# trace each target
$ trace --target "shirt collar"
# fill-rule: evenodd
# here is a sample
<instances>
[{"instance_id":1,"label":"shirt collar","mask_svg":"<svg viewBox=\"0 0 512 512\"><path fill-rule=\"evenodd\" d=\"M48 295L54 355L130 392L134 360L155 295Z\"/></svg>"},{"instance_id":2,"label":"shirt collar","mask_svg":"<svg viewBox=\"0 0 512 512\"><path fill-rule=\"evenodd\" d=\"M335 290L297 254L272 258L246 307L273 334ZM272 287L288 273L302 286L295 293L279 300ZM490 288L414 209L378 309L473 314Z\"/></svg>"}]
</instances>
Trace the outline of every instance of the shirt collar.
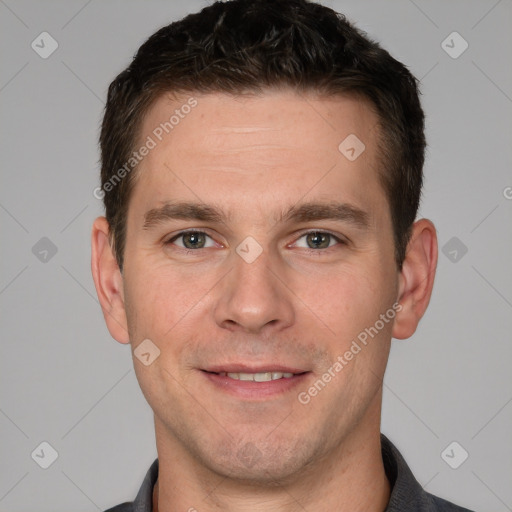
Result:
<instances>
[{"instance_id":1,"label":"shirt collar","mask_svg":"<svg viewBox=\"0 0 512 512\"><path fill-rule=\"evenodd\" d=\"M153 489L158 477L159 462L157 458L152 464L147 473L140 489L133 503L133 512L152 512Z\"/></svg>"},{"instance_id":2,"label":"shirt collar","mask_svg":"<svg viewBox=\"0 0 512 512\"><path fill-rule=\"evenodd\" d=\"M393 512L416 511L421 512L430 510L429 503L429 496L417 481L411 471L404 459L396 447L391 443L387 437L381 434L382 457L386 474L392 488L390 499L384 512Z\"/></svg>"}]
</instances>

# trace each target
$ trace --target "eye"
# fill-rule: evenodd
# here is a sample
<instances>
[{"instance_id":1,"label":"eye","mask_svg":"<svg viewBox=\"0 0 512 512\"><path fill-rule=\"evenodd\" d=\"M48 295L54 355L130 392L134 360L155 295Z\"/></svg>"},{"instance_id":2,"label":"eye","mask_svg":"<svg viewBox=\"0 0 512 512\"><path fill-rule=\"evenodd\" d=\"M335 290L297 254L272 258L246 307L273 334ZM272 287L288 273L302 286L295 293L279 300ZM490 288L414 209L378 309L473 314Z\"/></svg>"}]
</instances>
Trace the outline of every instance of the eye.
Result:
<instances>
[{"instance_id":1,"label":"eye","mask_svg":"<svg viewBox=\"0 0 512 512\"><path fill-rule=\"evenodd\" d=\"M204 232L200 231L195 231L191 230L182 232L172 238L166 242L166 245L175 245L184 249L201 249L215 246L215 243L211 237Z\"/></svg>"},{"instance_id":2,"label":"eye","mask_svg":"<svg viewBox=\"0 0 512 512\"><path fill-rule=\"evenodd\" d=\"M298 247L309 249L326 249L331 247L339 243L344 244L344 241L332 234L327 232L319 231L311 231L303 234L297 241L294 245ZM305 245L298 242L303 239L305 240Z\"/></svg>"}]
</instances>

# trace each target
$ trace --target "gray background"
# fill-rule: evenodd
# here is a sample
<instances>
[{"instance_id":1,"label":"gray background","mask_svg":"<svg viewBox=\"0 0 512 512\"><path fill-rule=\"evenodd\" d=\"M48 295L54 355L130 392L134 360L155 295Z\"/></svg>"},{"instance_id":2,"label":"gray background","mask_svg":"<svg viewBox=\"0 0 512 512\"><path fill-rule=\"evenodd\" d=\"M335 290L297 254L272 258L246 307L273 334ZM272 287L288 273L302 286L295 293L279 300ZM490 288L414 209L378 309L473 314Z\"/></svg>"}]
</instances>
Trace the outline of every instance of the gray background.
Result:
<instances>
[{"instance_id":1,"label":"gray background","mask_svg":"<svg viewBox=\"0 0 512 512\"><path fill-rule=\"evenodd\" d=\"M1 161L0 220L2 228L0 299L2 315L0 424L1 440L0 511L97 511L134 497L146 471L156 455L151 411L143 399L134 375L129 349L111 340L103 321L90 274L90 226L103 207L92 193L98 182L97 135L108 84L127 63L140 44L157 28L207 4L203 1L28 1L0 0L1 104ZM401 449L420 483L429 491L480 511L512 511L512 316L511 227L512 199L512 138L511 1L325 1L345 14L411 68L422 83L423 100L428 119L429 146L422 213L437 224L441 252L436 283L430 308L412 340L394 342L386 378L382 429ZM58 452L58 458L47 470L38 466L30 454L45 440ZM458 469L450 468L440 454L454 440L470 454ZM30 47L43 30L49 32L60 46L45 60ZM470 44L467 50L456 59L447 54L441 43L455 30ZM447 39L452 51L460 50L462 41ZM43 236L51 240L58 252L53 255L47 241L38 242ZM459 448L449 454L456 464L461 452Z\"/></svg>"}]
</instances>

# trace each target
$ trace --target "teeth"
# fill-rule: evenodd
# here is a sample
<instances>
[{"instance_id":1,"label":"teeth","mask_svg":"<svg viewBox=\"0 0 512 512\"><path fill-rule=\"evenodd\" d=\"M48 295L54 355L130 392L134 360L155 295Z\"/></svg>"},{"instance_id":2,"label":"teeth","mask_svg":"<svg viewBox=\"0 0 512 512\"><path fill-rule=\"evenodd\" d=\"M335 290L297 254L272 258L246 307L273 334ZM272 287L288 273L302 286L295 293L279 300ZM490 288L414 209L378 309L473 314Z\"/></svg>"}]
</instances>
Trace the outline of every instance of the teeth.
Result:
<instances>
[{"instance_id":1,"label":"teeth","mask_svg":"<svg viewBox=\"0 0 512 512\"><path fill-rule=\"evenodd\" d=\"M248 373L230 373L220 372L219 375L223 376L227 376L233 379L237 380L246 381L265 382L273 380L277 380L283 378L291 378L294 373L272 372Z\"/></svg>"},{"instance_id":2,"label":"teeth","mask_svg":"<svg viewBox=\"0 0 512 512\"><path fill-rule=\"evenodd\" d=\"M273 373L267 372L265 373L258 373L254 374L254 381L259 382L264 382L268 381L275 380L282 377L273 376L276 375L280 375L276 372L275 374Z\"/></svg>"}]
</instances>

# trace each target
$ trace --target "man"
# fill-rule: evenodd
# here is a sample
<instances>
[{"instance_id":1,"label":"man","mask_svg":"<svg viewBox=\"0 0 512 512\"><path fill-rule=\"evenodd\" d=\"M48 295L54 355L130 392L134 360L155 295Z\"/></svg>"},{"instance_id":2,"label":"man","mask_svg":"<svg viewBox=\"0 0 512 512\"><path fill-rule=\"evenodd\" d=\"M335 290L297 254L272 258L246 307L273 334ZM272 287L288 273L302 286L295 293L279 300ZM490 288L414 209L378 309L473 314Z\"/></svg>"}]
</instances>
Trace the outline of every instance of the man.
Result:
<instances>
[{"instance_id":1,"label":"man","mask_svg":"<svg viewBox=\"0 0 512 512\"><path fill-rule=\"evenodd\" d=\"M130 66L111 83L101 134L102 187L107 216L95 220L92 236L92 267L96 288L110 333L118 342L131 344L137 378L154 414L158 456L134 502L113 507L112 511L355 511L461 511L459 507L423 492L395 447L380 432L382 384L392 336L403 340L413 334L429 303L437 260L436 231L430 220L415 220L420 198L425 145L423 118L415 79L406 68L329 8L302 0L238 0L214 4L158 31L139 50Z\"/></svg>"}]
</instances>

